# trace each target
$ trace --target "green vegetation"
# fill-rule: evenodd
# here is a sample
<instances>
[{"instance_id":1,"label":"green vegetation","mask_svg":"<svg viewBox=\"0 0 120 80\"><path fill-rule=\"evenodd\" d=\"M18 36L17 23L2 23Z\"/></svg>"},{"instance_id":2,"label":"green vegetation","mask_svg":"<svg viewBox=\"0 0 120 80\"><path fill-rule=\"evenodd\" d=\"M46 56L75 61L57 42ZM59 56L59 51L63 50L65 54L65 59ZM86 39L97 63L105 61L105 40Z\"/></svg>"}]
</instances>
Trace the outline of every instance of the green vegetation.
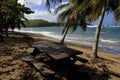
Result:
<instances>
[{"instance_id":1,"label":"green vegetation","mask_svg":"<svg viewBox=\"0 0 120 80\"><path fill-rule=\"evenodd\" d=\"M23 24L23 19L24 21L27 20L24 16L24 14L28 14L33 13L29 8L25 7L25 5L20 5L22 4L18 3L18 0L1 0L0 3L0 41L3 41L3 39L2 35L5 31L6 36L8 36L8 32L7 34L9 28L13 29L12 30L17 27L18 28L22 27L19 25L25 26L24 22Z\"/></svg>"},{"instance_id":2,"label":"green vegetation","mask_svg":"<svg viewBox=\"0 0 120 80\"><path fill-rule=\"evenodd\" d=\"M52 23L45 20L40 19L37 19L33 20L29 20L24 22L27 27L39 27L52 26L56 26L58 24L56 23Z\"/></svg>"}]
</instances>

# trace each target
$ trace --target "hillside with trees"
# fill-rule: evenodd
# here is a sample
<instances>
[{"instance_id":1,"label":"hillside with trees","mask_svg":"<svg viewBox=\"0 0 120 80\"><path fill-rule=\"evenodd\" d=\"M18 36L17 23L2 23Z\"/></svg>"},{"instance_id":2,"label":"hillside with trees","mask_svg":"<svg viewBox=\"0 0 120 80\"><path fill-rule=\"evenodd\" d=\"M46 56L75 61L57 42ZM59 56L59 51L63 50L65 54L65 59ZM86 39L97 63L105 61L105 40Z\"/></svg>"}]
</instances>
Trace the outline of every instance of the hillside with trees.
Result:
<instances>
[{"instance_id":1,"label":"hillside with trees","mask_svg":"<svg viewBox=\"0 0 120 80\"><path fill-rule=\"evenodd\" d=\"M31 27L41 27L54 26L58 26L58 23L49 22L45 20L40 19L37 19L33 20L29 20L24 22L26 26Z\"/></svg>"}]
</instances>

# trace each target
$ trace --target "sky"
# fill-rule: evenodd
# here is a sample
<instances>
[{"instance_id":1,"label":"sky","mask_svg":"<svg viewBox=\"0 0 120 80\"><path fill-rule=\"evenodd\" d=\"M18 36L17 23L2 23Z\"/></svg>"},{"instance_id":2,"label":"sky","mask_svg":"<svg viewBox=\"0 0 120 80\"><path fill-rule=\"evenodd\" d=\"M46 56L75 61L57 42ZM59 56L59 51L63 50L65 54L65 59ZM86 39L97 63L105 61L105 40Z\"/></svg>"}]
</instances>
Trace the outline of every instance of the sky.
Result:
<instances>
[{"instance_id":1,"label":"sky","mask_svg":"<svg viewBox=\"0 0 120 80\"><path fill-rule=\"evenodd\" d=\"M28 19L41 19L46 20L50 22L57 22L57 13L55 16L54 11L55 7L59 6L55 4L51 4L51 8L49 9L51 9L51 13L48 12L46 6L46 0L18 0L19 3L27 5L25 6L28 7L33 11L35 12L32 14L26 15L24 16ZM103 25L113 25L114 23L113 13L109 14L106 13L103 23ZM93 24L97 24L98 22L99 21L95 21L94 23L93 21ZM68 0L63 0L62 4L63 4Z\"/></svg>"}]
</instances>

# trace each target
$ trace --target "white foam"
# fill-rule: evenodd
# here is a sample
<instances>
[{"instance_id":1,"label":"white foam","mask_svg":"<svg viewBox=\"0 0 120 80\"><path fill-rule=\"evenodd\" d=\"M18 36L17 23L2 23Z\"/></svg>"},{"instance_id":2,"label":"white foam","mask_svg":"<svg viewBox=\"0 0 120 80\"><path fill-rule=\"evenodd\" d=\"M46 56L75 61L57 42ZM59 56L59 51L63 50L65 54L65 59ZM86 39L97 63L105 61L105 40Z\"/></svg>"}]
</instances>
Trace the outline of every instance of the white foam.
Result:
<instances>
[{"instance_id":1,"label":"white foam","mask_svg":"<svg viewBox=\"0 0 120 80\"><path fill-rule=\"evenodd\" d=\"M100 39L101 42L113 43L116 43L120 41L111 40L107 39Z\"/></svg>"},{"instance_id":2,"label":"white foam","mask_svg":"<svg viewBox=\"0 0 120 80\"><path fill-rule=\"evenodd\" d=\"M44 31L39 31L41 32L37 32L44 35L48 35L48 37L51 33L52 35L52 32Z\"/></svg>"},{"instance_id":3,"label":"white foam","mask_svg":"<svg viewBox=\"0 0 120 80\"><path fill-rule=\"evenodd\" d=\"M93 28L98 26L96 25L89 25L86 27L88 27L92 28L93 26Z\"/></svg>"}]
</instances>

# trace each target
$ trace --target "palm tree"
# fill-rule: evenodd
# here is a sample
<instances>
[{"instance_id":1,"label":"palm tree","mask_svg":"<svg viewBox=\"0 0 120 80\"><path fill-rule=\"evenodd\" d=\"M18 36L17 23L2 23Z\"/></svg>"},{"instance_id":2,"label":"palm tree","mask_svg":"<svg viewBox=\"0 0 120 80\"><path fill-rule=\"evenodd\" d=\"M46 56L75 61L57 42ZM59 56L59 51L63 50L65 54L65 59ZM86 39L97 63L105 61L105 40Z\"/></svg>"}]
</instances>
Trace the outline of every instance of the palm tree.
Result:
<instances>
[{"instance_id":1,"label":"palm tree","mask_svg":"<svg viewBox=\"0 0 120 80\"><path fill-rule=\"evenodd\" d=\"M91 57L92 55L92 60L94 60L98 57L97 53L98 49L99 35L100 36L101 27L103 20L103 19L105 15L105 11L110 11L111 10L115 11L115 10L118 6L118 4L117 4L119 0L101 0L103 1L99 0L91 0L91 1L93 8L92 10L95 11L91 14L94 15L95 15L95 18L96 20L99 16L99 20L97 28L96 26L96 31L95 35L94 40L92 51Z\"/></svg>"},{"instance_id":2,"label":"palm tree","mask_svg":"<svg viewBox=\"0 0 120 80\"><path fill-rule=\"evenodd\" d=\"M101 2L101 4L102 6L100 8L99 7L95 9L95 10L100 9L98 11L95 11L95 13L93 14L97 15L96 18L100 16L99 23L98 23L98 26L96 27L96 33L94 38L94 43L93 43L92 53L91 55L93 60L99 56L97 56L97 51L98 51L98 41L99 41L100 31L101 30L101 25L102 25L103 19L105 14L105 10L106 10L106 4L107 4L107 1L105 0L103 2ZM100 5L98 5L97 1L96 2L93 2L93 5L97 5L100 6ZM98 2L100 2L99 0ZM95 1L95 0L94 0ZM100 3L99 3L100 4ZM94 10L94 9L93 10Z\"/></svg>"},{"instance_id":3,"label":"palm tree","mask_svg":"<svg viewBox=\"0 0 120 80\"><path fill-rule=\"evenodd\" d=\"M64 44L64 41L66 36L69 29L69 28L73 28L72 29L74 32L79 24L83 31L87 30L86 29L86 25L87 25L85 18L86 19L88 18L84 15L87 15L85 11L82 11L80 4L81 6L83 1L81 0L82 1L77 1L77 0L73 2L72 0L69 0L69 2L65 4L63 4L59 6L55 9L55 13L56 13L60 12L58 18L58 22L61 22L59 23L64 24L64 28L62 34L63 32L63 37L61 41L61 44ZM62 10L64 11L61 11Z\"/></svg>"}]
</instances>

